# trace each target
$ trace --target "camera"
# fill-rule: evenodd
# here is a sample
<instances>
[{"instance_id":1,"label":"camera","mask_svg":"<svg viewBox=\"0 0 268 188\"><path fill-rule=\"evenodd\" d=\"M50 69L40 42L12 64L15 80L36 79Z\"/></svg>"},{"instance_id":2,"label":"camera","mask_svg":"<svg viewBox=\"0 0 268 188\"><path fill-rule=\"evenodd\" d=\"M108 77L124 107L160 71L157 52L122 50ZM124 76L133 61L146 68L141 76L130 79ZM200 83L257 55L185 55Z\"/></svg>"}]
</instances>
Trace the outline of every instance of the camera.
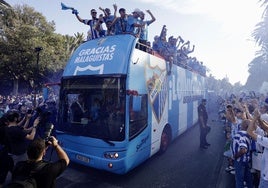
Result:
<instances>
[{"instance_id":1,"label":"camera","mask_svg":"<svg viewBox=\"0 0 268 188\"><path fill-rule=\"evenodd\" d=\"M40 119L38 126L37 133L45 142L47 146L48 144L49 146L48 142L51 141L51 137L53 130L54 126L51 122L50 118L52 113L46 109L41 107L37 107L39 108L36 108L36 114Z\"/></svg>"},{"instance_id":2,"label":"camera","mask_svg":"<svg viewBox=\"0 0 268 188\"><path fill-rule=\"evenodd\" d=\"M51 123L47 123L45 127L44 138L46 145L49 145L49 143L47 142L51 141L52 143L53 140L51 136L52 131L54 127L55 126Z\"/></svg>"},{"instance_id":3,"label":"camera","mask_svg":"<svg viewBox=\"0 0 268 188\"><path fill-rule=\"evenodd\" d=\"M53 141L53 140L51 136L50 136L46 138L45 139L45 143L47 146L51 144L48 143Z\"/></svg>"}]
</instances>

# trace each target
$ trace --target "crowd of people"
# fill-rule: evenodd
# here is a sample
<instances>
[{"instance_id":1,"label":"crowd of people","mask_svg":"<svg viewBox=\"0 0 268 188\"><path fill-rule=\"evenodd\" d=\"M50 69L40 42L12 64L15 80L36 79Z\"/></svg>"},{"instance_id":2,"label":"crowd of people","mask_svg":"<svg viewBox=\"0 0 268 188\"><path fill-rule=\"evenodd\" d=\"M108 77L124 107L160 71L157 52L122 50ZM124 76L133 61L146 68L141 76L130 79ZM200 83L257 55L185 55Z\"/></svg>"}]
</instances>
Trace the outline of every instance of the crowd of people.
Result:
<instances>
[{"instance_id":1,"label":"crowd of people","mask_svg":"<svg viewBox=\"0 0 268 188\"><path fill-rule=\"evenodd\" d=\"M243 188L244 186L248 188L259 187L261 188L268 187L267 153L268 149L268 97L262 94L258 95L254 95L249 97L244 96L240 97L233 95L222 101L222 105L225 109L221 109L219 113L222 120L224 120L225 126L225 130L226 142L224 155L228 161L228 165L225 170L230 173L235 175L236 188ZM263 157L256 158L258 155Z\"/></svg>"},{"instance_id":2,"label":"crowd of people","mask_svg":"<svg viewBox=\"0 0 268 188\"><path fill-rule=\"evenodd\" d=\"M138 43L136 47L146 52L163 57L167 61L169 62L170 67L168 72L171 73L172 64L178 65L191 71L197 72L203 76L206 76L206 67L204 66L202 61L198 61L196 57L189 56L190 53L194 52L195 44L191 46L190 41L186 41L180 36L177 38L170 36L167 40L167 30L165 24L161 31L159 36L154 37L153 45L148 39L148 26L153 23L156 19L150 10L145 10L150 16L150 20L145 20L145 12L137 8L131 14L127 14L125 8L118 9L116 4L113 5L114 11L113 16L109 8L98 7L103 13L98 16L96 9L91 9L90 13L91 15L91 19L84 19L79 16L79 12L75 9L72 10L72 12L80 22L84 24L89 25L89 29L88 33L87 40L90 40L105 36L113 35L126 34L130 34L138 38ZM117 18L117 9L120 15Z\"/></svg>"},{"instance_id":3,"label":"crowd of people","mask_svg":"<svg viewBox=\"0 0 268 188\"><path fill-rule=\"evenodd\" d=\"M194 44L191 48L190 41L186 41L180 36L177 38L170 36L167 40L167 30L165 25L164 25L160 34L160 36L156 36L154 37L154 41L152 47L154 54L158 54L162 56L164 59L170 63L170 70L173 64L180 66L191 71L196 72L202 75L202 76L206 76L206 68L203 64L203 62L199 61L194 57L189 56L190 53L194 52L195 48Z\"/></svg>"},{"instance_id":4,"label":"crowd of people","mask_svg":"<svg viewBox=\"0 0 268 188\"><path fill-rule=\"evenodd\" d=\"M9 170L13 172L12 177L14 179L22 174L30 173L30 169L39 167L41 162L46 164L42 168L42 173L46 174L50 174L49 181L50 186L55 184L55 179L67 166L69 162L68 157L57 142L55 137L51 135L50 145L58 154L59 160L54 162L47 162L43 160L47 146L44 132L46 132L47 126L44 122L54 123L55 118L52 114L56 114L56 105L57 95L51 95L45 101L41 95L37 96L38 100L37 107L33 106L35 97L32 95L22 95L18 96L0 96L1 111L0 122L0 185L4 183ZM266 137L268 132L268 96L259 94L261 95L239 96L232 95L221 102L222 109L219 111L220 118L224 120L226 141L225 150L224 154L229 162L226 171L235 175L236 187L239 188L245 185L249 188L259 185L262 188L268 185L267 157L268 147L268 138ZM200 148L206 149L211 145L205 140L210 128L206 125L208 116L206 108L206 99L203 99L201 104L198 107L198 113L200 128ZM36 174L37 184L44 184L41 187L50 187L43 182L44 178L42 174ZM256 166L254 156L261 154L262 158L258 169ZM43 112L54 111L53 113L47 114Z\"/></svg>"},{"instance_id":5,"label":"crowd of people","mask_svg":"<svg viewBox=\"0 0 268 188\"><path fill-rule=\"evenodd\" d=\"M54 136L52 128L56 121L56 101L54 100L57 96L51 96L45 100L41 95L34 96L32 95L6 96L1 95L0 98L1 109L0 120L0 187L4 186L11 187L18 184L24 184L28 177L33 177L38 188L39 187L55 187L55 180L66 168L69 163L69 158L65 152L58 143L57 139ZM48 148L53 148L56 152L59 159L56 161L47 161L44 157ZM7 184L6 179L9 171L12 175L12 181ZM36 97L38 98L36 103Z\"/></svg>"},{"instance_id":6,"label":"crowd of people","mask_svg":"<svg viewBox=\"0 0 268 188\"><path fill-rule=\"evenodd\" d=\"M90 12L91 16L91 19L84 19L79 16L79 12L74 8L72 12L80 22L90 26L88 33L87 40L91 40L105 36L123 34L130 34L138 38L141 44L147 45L148 30L148 26L156 20L154 16L150 10L145 11L151 16L151 20L145 20L145 13L137 8L131 14L127 14L125 8L120 8L118 11L121 16L117 17L117 9L118 9L116 4L113 5L114 10L114 14L112 16L110 8L106 8L98 7L104 13L97 16L97 10L92 8Z\"/></svg>"}]
</instances>

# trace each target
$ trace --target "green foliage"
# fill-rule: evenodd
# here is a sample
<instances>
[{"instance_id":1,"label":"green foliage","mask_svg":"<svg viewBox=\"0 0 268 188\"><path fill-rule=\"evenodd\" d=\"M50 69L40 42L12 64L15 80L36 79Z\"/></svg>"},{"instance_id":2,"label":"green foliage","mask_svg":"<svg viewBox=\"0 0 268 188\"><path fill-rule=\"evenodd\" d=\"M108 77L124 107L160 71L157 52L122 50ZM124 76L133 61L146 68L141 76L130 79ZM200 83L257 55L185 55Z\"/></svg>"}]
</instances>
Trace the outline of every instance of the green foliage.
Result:
<instances>
[{"instance_id":1,"label":"green foliage","mask_svg":"<svg viewBox=\"0 0 268 188\"><path fill-rule=\"evenodd\" d=\"M206 82L207 90L209 91L213 91L216 95L225 96L227 94L229 95L233 93L239 93L242 89L243 87L240 82L236 83L233 85L230 83L228 78L227 77L222 79L215 79L211 74L208 78L207 76L207 84Z\"/></svg>"},{"instance_id":2,"label":"green foliage","mask_svg":"<svg viewBox=\"0 0 268 188\"><path fill-rule=\"evenodd\" d=\"M60 75L58 73L62 71L69 57L74 50L84 39L83 34L76 33L75 37L66 35L62 35L55 33L55 22L48 22L44 16L41 13L37 12L32 8L26 5L20 6L18 5L13 8L0 6L0 10L3 14L0 17L0 25L2 26L0 29L0 77L4 77L9 80L18 80L28 82L33 79L36 85L40 85L40 83L60 81ZM36 47L41 47L44 49L39 52L39 61L37 61L38 54L35 50ZM57 73L57 75L56 80L51 80L53 73ZM14 88L18 88L15 85ZM16 93L18 91L12 91Z\"/></svg>"}]
</instances>

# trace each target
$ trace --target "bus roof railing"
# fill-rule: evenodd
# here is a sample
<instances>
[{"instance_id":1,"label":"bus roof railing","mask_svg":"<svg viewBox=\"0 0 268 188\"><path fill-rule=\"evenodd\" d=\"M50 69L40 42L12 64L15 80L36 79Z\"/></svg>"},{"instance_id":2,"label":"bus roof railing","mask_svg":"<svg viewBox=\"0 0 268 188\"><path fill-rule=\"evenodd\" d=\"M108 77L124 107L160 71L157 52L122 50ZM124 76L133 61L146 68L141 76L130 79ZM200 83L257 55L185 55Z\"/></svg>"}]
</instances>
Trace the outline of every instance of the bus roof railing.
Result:
<instances>
[{"instance_id":1,"label":"bus roof railing","mask_svg":"<svg viewBox=\"0 0 268 188\"><path fill-rule=\"evenodd\" d=\"M206 77L206 71L204 72L202 71L203 67L205 70L205 66L201 65L198 65L199 69L197 70L192 67L193 66L188 65L188 61L191 59L189 58L186 59L178 61L175 61L177 62L172 64L179 66L188 70L194 72L203 76ZM139 42L136 43L138 44L134 47L136 48L143 51L158 57L164 59L166 59L162 56L150 46ZM146 50L141 50L144 49Z\"/></svg>"}]
</instances>

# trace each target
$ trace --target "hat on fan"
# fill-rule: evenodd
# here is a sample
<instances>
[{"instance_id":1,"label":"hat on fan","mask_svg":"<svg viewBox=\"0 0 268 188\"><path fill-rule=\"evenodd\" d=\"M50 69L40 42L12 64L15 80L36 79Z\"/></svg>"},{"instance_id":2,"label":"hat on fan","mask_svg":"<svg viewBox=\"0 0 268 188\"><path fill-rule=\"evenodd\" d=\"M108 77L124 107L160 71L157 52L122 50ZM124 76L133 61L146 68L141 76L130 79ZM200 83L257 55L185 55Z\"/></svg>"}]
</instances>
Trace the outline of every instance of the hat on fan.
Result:
<instances>
[{"instance_id":1,"label":"hat on fan","mask_svg":"<svg viewBox=\"0 0 268 188\"><path fill-rule=\"evenodd\" d=\"M141 11L141 10L137 8L136 7L132 13L140 13Z\"/></svg>"}]
</instances>

